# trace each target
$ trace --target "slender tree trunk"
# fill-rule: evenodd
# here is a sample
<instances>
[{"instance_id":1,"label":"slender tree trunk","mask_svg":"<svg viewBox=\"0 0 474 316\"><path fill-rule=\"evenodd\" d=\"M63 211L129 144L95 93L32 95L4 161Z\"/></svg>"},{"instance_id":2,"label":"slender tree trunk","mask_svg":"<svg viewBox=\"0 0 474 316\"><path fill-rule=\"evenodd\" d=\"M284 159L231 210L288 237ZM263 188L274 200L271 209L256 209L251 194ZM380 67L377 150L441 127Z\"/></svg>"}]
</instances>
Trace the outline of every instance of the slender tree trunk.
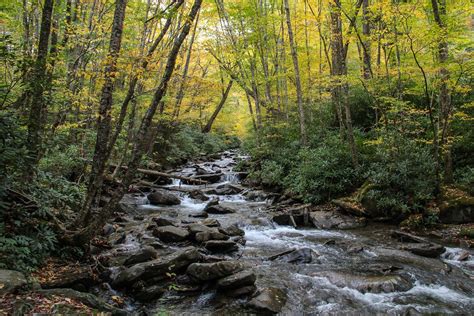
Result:
<instances>
[{"instance_id":1,"label":"slender tree trunk","mask_svg":"<svg viewBox=\"0 0 474 316\"><path fill-rule=\"evenodd\" d=\"M202 130L203 133L209 133L215 120L218 115L223 107L228 97L228 96L233 84L233 80L231 78L224 92L220 101L205 127Z\"/></svg>"},{"instance_id":2,"label":"slender tree trunk","mask_svg":"<svg viewBox=\"0 0 474 316\"><path fill-rule=\"evenodd\" d=\"M330 4L331 28L331 43L332 65L332 71L331 75L335 78L334 85L332 92L332 100L335 105L338 116L341 130L343 127L342 119L343 120L341 107L343 107L345 111L345 126L347 130L347 137L354 167L358 167L358 162L357 151L353 131L350 107L348 101L348 85L346 81L347 71L346 60L346 50L343 45L341 13L341 7L340 0L332 0Z\"/></svg>"},{"instance_id":3,"label":"slender tree trunk","mask_svg":"<svg viewBox=\"0 0 474 316\"><path fill-rule=\"evenodd\" d=\"M91 171L88 183L88 188L86 197L79 220L83 224L89 224L93 201L99 193L103 182L104 172L109 155L108 153L111 128L111 112L113 101L114 81L117 71L117 62L121 46L124 20L127 0L116 0L114 17L111 34L107 62L104 69L104 82L101 92L97 122L97 132L96 141Z\"/></svg>"},{"instance_id":4,"label":"slender tree trunk","mask_svg":"<svg viewBox=\"0 0 474 316\"><path fill-rule=\"evenodd\" d=\"M286 19L288 30L289 43L291 51L295 75L295 82L297 98L298 111L299 115L301 140L302 145L305 146L307 145L307 138L305 122L305 117L302 91L300 75L299 68L298 59L292 27L291 22L290 10L288 0L284 0Z\"/></svg>"},{"instance_id":5,"label":"slender tree trunk","mask_svg":"<svg viewBox=\"0 0 474 316\"><path fill-rule=\"evenodd\" d=\"M188 73L191 57L193 45L195 40L197 27L199 19L199 13L196 19L193 31L191 36L188 50L181 80L177 95L176 94L176 99L173 118L178 119L179 116L181 104L185 94L184 92L185 90Z\"/></svg>"},{"instance_id":6,"label":"slender tree trunk","mask_svg":"<svg viewBox=\"0 0 474 316\"><path fill-rule=\"evenodd\" d=\"M362 45L364 46L362 51L363 55L363 75L364 79L368 79L372 78L371 57L371 38L370 40L371 33L371 29L369 11L369 0L363 0L362 4L363 20L362 26L363 40Z\"/></svg>"},{"instance_id":7,"label":"slender tree trunk","mask_svg":"<svg viewBox=\"0 0 474 316\"><path fill-rule=\"evenodd\" d=\"M441 128L441 144L444 155L445 168L444 169L444 183L452 183L453 177L451 150L448 140L448 136L450 132L450 128L449 123L452 111L451 104L451 98L448 87L448 83L450 75L448 70L445 66L448 60L449 54L447 39L447 28L444 20L446 17L446 0L431 0L432 7L434 18L440 30L440 34L438 48L438 59L441 66L439 73L441 81L439 89L439 100Z\"/></svg>"},{"instance_id":8,"label":"slender tree trunk","mask_svg":"<svg viewBox=\"0 0 474 316\"><path fill-rule=\"evenodd\" d=\"M48 82L47 77L47 60L50 34L51 32L52 16L54 4L54 0L45 0L43 6L40 33L38 45L38 50L34 70L33 78L31 81L30 91L31 95L31 104L28 122L28 130L27 141L30 159L30 162L27 168L35 167L38 161L40 152L41 151L43 126L42 117L44 113L45 101L44 95L45 85Z\"/></svg>"}]
</instances>

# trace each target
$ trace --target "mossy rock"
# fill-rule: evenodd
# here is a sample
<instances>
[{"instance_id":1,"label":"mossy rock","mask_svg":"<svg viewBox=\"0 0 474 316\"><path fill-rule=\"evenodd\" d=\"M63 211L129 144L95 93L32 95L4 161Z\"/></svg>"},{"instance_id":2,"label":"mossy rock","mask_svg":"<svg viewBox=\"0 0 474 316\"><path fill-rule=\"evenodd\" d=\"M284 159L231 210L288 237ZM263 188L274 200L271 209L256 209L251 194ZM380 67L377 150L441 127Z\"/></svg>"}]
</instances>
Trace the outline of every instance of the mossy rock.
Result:
<instances>
[{"instance_id":1,"label":"mossy rock","mask_svg":"<svg viewBox=\"0 0 474 316\"><path fill-rule=\"evenodd\" d=\"M444 188L439 202L439 210L440 208L439 218L442 223L449 224L453 224L474 223L474 197L470 195L466 192L455 188Z\"/></svg>"}]
</instances>

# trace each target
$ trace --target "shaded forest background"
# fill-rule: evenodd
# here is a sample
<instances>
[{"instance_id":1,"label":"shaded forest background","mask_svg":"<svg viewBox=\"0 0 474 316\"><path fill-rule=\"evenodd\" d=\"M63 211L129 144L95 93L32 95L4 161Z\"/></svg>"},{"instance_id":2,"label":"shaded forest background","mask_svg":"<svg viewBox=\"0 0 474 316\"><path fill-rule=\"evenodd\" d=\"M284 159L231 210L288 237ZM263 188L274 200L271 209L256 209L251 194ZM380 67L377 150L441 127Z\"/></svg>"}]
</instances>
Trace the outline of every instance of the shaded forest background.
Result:
<instances>
[{"instance_id":1,"label":"shaded forest background","mask_svg":"<svg viewBox=\"0 0 474 316\"><path fill-rule=\"evenodd\" d=\"M343 197L342 202L362 206L370 216L415 226L431 225L439 222L443 204L455 197L457 207L472 204L474 181L473 6L469 1L447 0L295 0L186 1L182 0L15 0L1 2L0 160L0 244L2 264L29 271L54 251L68 256L87 252L88 245L117 207L118 202L131 187L140 167L164 171L193 158L240 146L252 156L251 161L238 167L249 172L253 183L307 202L320 203Z\"/></svg>"}]
</instances>

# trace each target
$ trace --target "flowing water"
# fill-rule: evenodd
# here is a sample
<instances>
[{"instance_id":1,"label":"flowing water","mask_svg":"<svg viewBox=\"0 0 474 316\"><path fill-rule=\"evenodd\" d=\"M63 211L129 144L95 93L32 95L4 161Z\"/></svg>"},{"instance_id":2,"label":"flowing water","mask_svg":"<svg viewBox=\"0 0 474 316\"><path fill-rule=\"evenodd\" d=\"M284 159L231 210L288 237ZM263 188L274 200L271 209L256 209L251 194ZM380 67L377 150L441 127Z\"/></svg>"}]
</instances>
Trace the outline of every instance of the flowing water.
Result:
<instances>
[{"instance_id":1,"label":"flowing water","mask_svg":"<svg viewBox=\"0 0 474 316\"><path fill-rule=\"evenodd\" d=\"M287 315L325 315L342 314L346 315L375 314L386 315L439 314L474 315L474 253L471 251L466 261L457 260L467 250L458 248L450 248L438 259L424 258L400 249L400 243L390 238L389 231L396 227L378 224L355 230L324 230L313 228L296 228L275 225L266 210L270 203L265 194L259 192L252 201L247 200L245 192L253 189L246 187L243 193L231 195L208 195L220 199L220 204L233 209L236 213L221 215L208 214L210 218L215 218L224 226L236 223L245 231L246 245L240 247L240 251L225 258L242 261L257 274L257 288L276 287L286 290L288 300L280 314ZM184 191L194 189L211 189L226 183L239 184L237 173L232 170L238 160L248 158L233 152L224 152L220 159L201 163L197 165L209 172L222 171L223 175L219 183L204 186L182 184L179 180L173 180L168 189L179 188L180 205L163 207L149 205L144 197L134 196L136 204L136 214L144 214L145 220L130 223L126 242L113 250L118 255L133 252L145 241L152 238L145 229L146 218L159 214L189 221L189 215L202 211L207 203L192 199ZM242 314L250 312L244 306L247 299L231 299L223 297L211 289L185 295L170 290L159 300L145 307L152 314L163 312L174 314L210 314L217 315ZM269 256L291 249L311 248L312 262L299 264L268 260ZM176 172L181 175L192 176L196 171L195 165L189 165ZM140 308L132 303L131 309ZM165 251L177 249L173 246Z\"/></svg>"}]
</instances>

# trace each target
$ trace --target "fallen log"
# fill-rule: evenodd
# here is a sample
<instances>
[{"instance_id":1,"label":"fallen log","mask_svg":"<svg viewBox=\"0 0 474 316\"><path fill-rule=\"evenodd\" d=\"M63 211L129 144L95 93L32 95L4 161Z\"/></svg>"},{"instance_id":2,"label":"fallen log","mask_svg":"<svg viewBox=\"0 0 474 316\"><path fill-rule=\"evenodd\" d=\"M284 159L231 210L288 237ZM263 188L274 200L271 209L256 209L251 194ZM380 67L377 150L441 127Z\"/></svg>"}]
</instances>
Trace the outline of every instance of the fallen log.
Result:
<instances>
[{"instance_id":1,"label":"fallen log","mask_svg":"<svg viewBox=\"0 0 474 316\"><path fill-rule=\"evenodd\" d=\"M207 184L210 182L203 180L189 177L161 172L153 170L147 169L138 168L137 171L144 174L158 176L168 178L172 178L187 181L191 183L203 184ZM118 167L118 165L110 163L109 166L114 168ZM126 166L120 166L121 169L127 170L129 168ZM85 160L86 162L91 163L91 161L89 160Z\"/></svg>"}]
</instances>

